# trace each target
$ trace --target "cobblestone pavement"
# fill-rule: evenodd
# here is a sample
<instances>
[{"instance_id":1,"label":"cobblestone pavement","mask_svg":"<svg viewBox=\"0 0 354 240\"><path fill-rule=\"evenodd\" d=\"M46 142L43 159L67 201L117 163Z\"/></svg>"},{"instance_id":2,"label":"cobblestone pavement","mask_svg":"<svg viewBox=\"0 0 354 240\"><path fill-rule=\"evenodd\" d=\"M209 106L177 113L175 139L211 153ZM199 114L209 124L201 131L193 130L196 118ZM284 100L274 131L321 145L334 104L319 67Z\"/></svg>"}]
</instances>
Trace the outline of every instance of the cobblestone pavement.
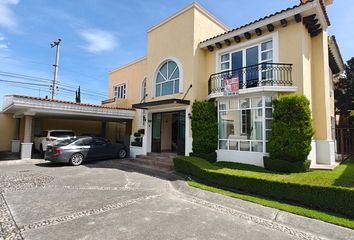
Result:
<instances>
[{"instance_id":1,"label":"cobblestone pavement","mask_svg":"<svg viewBox=\"0 0 354 240\"><path fill-rule=\"evenodd\" d=\"M350 239L352 231L347 229L337 227L304 219L305 225L310 225L315 231L310 231L285 222L277 221L281 218L279 211L245 203L188 187L176 178L154 173L149 170L144 170L112 160L110 161L98 162L76 167L50 163L4 166L0 167L0 239L304 239L308 240L331 239ZM327 230L321 231L322 226L328 226Z\"/></svg>"}]
</instances>

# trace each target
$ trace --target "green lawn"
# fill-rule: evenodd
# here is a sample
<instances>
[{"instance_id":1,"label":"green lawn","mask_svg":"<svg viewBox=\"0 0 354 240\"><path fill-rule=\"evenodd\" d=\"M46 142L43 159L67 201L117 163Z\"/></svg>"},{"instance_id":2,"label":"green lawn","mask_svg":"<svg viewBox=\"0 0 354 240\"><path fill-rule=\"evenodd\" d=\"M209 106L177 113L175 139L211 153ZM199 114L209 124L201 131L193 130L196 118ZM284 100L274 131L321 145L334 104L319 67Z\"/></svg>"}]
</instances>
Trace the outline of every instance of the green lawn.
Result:
<instances>
[{"instance_id":1,"label":"green lawn","mask_svg":"<svg viewBox=\"0 0 354 240\"><path fill-rule=\"evenodd\" d=\"M218 162L213 165L218 168L218 171L245 176L256 178L263 179L278 181L289 183L295 183L312 185L323 186L329 186L349 188L354 188L354 156L332 170L317 170L304 173L297 173L285 174L275 173L259 167L250 165L237 163L227 162Z\"/></svg>"},{"instance_id":2,"label":"green lawn","mask_svg":"<svg viewBox=\"0 0 354 240\"><path fill-rule=\"evenodd\" d=\"M304 173L297 173L285 174L272 172L256 166L251 165L227 162L219 162L212 164L202 159L194 157L176 157L174 160L176 170L188 176L191 176L201 182L189 180L188 183L192 186L260 204L266 206L272 207L300 215L321 220L354 229L354 157L349 159L331 171L329 170L317 170Z\"/></svg>"},{"instance_id":3,"label":"green lawn","mask_svg":"<svg viewBox=\"0 0 354 240\"><path fill-rule=\"evenodd\" d=\"M349 228L354 229L354 220L338 215L317 210L312 209L307 207L290 204L271 199L253 195L228 191L199 183L192 180L187 180L187 182L190 186L209 191L225 195L231 197L241 199L247 201L256 203L265 206L274 208L288 212L303 216L320 220L334 224Z\"/></svg>"}]
</instances>

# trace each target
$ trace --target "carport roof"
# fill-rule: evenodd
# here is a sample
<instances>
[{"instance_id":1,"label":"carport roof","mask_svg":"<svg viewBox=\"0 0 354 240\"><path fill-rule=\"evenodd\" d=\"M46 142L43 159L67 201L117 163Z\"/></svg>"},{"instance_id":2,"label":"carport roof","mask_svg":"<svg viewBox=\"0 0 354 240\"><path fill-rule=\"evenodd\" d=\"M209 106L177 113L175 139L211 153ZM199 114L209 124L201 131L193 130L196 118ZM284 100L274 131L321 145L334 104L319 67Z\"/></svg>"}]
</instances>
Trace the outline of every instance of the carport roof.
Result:
<instances>
[{"instance_id":1,"label":"carport roof","mask_svg":"<svg viewBox=\"0 0 354 240\"><path fill-rule=\"evenodd\" d=\"M102 119L133 119L135 115L135 110L130 108L122 108L112 107L90 104L85 104L67 101L57 100L27 96L15 95L5 95L3 103L3 112L8 113L13 113L16 115L29 115L44 116L81 118Z\"/></svg>"}]
</instances>

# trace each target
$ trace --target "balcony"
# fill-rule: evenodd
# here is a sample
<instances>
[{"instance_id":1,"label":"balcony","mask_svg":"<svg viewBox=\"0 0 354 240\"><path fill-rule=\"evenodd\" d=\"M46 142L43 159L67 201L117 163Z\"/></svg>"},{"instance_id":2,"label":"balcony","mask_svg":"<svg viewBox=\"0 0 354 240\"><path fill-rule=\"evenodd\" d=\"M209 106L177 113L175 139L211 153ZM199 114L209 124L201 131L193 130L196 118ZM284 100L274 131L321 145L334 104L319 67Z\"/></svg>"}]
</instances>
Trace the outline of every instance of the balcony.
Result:
<instances>
[{"instance_id":1,"label":"balcony","mask_svg":"<svg viewBox=\"0 0 354 240\"><path fill-rule=\"evenodd\" d=\"M255 65L242 68L225 71L211 75L208 82L208 93L210 98L221 96L236 95L246 93L261 91L271 91L292 92L296 91L296 87L293 87L292 76L292 64L274 63L263 63Z\"/></svg>"}]
</instances>

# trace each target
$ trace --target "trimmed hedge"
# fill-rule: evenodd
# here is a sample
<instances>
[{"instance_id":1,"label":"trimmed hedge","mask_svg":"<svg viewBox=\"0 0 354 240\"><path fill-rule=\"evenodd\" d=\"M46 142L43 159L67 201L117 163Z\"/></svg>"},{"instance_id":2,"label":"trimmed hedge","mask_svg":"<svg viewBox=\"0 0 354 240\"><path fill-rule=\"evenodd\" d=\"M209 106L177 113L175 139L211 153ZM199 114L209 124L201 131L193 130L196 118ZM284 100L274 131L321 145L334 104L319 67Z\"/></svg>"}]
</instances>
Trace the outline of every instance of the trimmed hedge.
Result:
<instances>
[{"instance_id":1,"label":"trimmed hedge","mask_svg":"<svg viewBox=\"0 0 354 240\"><path fill-rule=\"evenodd\" d=\"M290 162L305 161L307 158L311 150L311 142L314 131L312 125L311 113L309 100L304 96L289 95L291 96L284 96L278 99L273 100L274 111L272 115L273 116L272 129L268 147L270 156L271 158Z\"/></svg>"},{"instance_id":2,"label":"trimmed hedge","mask_svg":"<svg viewBox=\"0 0 354 240\"><path fill-rule=\"evenodd\" d=\"M193 176L201 180L211 184L215 184L239 190L253 194L257 194L282 200L282 199L287 200L294 201L307 206L325 210L329 210L335 212L354 218L354 206L353 202L354 196L354 189L326 186L321 186L287 182L261 178L262 177L253 177L246 174L241 174L231 169L227 169L213 165L201 158L180 156L173 159L176 170L185 174Z\"/></svg>"},{"instance_id":3,"label":"trimmed hedge","mask_svg":"<svg viewBox=\"0 0 354 240\"><path fill-rule=\"evenodd\" d=\"M217 159L217 154L216 152L208 153L192 153L194 152L190 153L190 156L194 157L198 157L206 160L211 163L215 163Z\"/></svg>"},{"instance_id":4,"label":"trimmed hedge","mask_svg":"<svg viewBox=\"0 0 354 240\"><path fill-rule=\"evenodd\" d=\"M278 172L289 173L305 172L309 171L311 161L309 160L294 162L290 162L282 160L272 159L269 157L264 156L263 159L265 169Z\"/></svg>"},{"instance_id":5,"label":"trimmed hedge","mask_svg":"<svg viewBox=\"0 0 354 240\"><path fill-rule=\"evenodd\" d=\"M216 111L213 103L208 101L195 101L192 106L192 121L191 125L192 129L192 136L193 140L192 145L193 152L197 154L208 153L213 153L217 149L218 135L218 124Z\"/></svg>"}]
</instances>

